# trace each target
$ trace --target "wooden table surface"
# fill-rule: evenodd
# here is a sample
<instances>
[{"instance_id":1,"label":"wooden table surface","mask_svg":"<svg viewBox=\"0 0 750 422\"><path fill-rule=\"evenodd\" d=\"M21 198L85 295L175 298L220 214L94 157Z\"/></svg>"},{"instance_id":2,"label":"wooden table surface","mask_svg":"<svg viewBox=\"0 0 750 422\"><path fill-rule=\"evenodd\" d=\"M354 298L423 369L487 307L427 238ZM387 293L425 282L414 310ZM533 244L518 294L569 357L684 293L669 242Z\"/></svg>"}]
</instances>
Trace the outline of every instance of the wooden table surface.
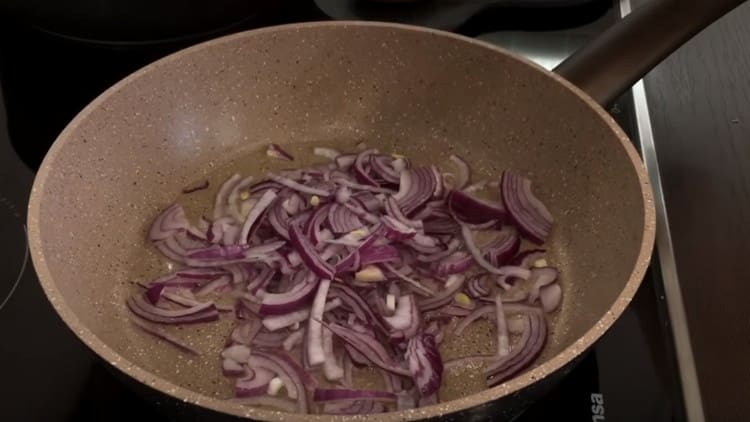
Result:
<instances>
[{"instance_id":1,"label":"wooden table surface","mask_svg":"<svg viewBox=\"0 0 750 422\"><path fill-rule=\"evenodd\" d=\"M746 421L750 412L750 3L744 5L701 33L649 74L645 80L677 266L685 304L706 417L707 421Z\"/></svg>"}]
</instances>

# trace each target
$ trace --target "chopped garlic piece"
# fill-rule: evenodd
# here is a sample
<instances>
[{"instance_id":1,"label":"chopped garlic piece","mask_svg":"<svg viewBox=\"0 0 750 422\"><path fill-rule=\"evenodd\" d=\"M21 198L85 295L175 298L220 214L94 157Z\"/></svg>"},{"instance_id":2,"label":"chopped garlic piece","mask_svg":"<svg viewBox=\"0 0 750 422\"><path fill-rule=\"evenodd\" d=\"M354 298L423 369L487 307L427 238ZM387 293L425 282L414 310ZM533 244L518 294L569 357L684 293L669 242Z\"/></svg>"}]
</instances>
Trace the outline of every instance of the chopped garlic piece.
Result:
<instances>
[{"instance_id":1,"label":"chopped garlic piece","mask_svg":"<svg viewBox=\"0 0 750 422\"><path fill-rule=\"evenodd\" d=\"M453 287L456 283L460 283L464 281L464 276L457 274L453 274L448 277L448 278L445 283L445 288L449 289L449 288Z\"/></svg>"},{"instance_id":2,"label":"chopped garlic piece","mask_svg":"<svg viewBox=\"0 0 750 422\"><path fill-rule=\"evenodd\" d=\"M369 265L364 267L354 275L356 280L362 282L374 282L383 281L386 279L381 269L375 265Z\"/></svg>"},{"instance_id":3,"label":"chopped garlic piece","mask_svg":"<svg viewBox=\"0 0 750 422\"><path fill-rule=\"evenodd\" d=\"M403 155L395 153L392 153L391 156L395 159L404 159L407 158Z\"/></svg>"},{"instance_id":4,"label":"chopped garlic piece","mask_svg":"<svg viewBox=\"0 0 750 422\"><path fill-rule=\"evenodd\" d=\"M533 267L538 268L548 267L548 262L543 258L542 258L535 261L534 260Z\"/></svg>"},{"instance_id":5,"label":"chopped garlic piece","mask_svg":"<svg viewBox=\"0 0 750 422\"><path fill-rule=\"evenodd\" d=\"M310 203L313 207L317 207L320 203L320 199L319 196L315 195L312 195L310 199Z\"/></svg>"},{"instance_id":6,"label":"chopped garlic piece","mask_svg":"<svg viewBox=\"0 0 750 422\"><path fill-rule=\"evenodd\" d=\"M274 396L278 394L280 390L284 387L284 383L281 378L277 377L275 377L269 382L268 386L267 393L272 396Z\"/></svg>"},{"instance_id":7,"label":"chopped garlic piece","mask_svg":"<svg viewBox=\"0 0 750 422\"><path fill-rule=\"evenodd\" d=\"M387 294L386 299L386 307L389 311L394 312L396 308L396 299L395 295L391 294Z\"/></svg>"},{"instance_id":8,"label":"chopped garlic piece","mask_svg":"<svg viewBox=\"0 0 750 422\"><path fill-rule=\"evenodd\" d=\"M246 200L250 197L250 193L247 191L242 191L239 196L242 201Z\"/></svg>"},{"instance_id":9,"label":"chopped garlic piece","mask_svg":"<svg viewBox=\"0 0 750 422\"><path fill-rule=\"evenodd\" d=\"M464 293L458 293L454 295L454 297L455 301L460 305L467 306L471 305L472 302L468 295Z\"/></svg>"}]
</instances>

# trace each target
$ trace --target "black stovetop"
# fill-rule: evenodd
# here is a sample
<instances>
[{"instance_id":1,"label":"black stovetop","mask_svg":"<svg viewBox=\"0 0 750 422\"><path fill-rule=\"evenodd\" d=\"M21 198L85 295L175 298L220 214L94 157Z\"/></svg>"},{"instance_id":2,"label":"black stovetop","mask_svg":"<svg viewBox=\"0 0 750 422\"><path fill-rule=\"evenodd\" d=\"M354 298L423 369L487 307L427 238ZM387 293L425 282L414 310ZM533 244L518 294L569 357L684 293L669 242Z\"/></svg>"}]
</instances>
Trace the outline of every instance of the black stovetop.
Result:
<instances>
[{"instance_id":1,"label":"black stovetop","mask_svg":"<svg viewBox=\"0 0 750 422\"><path fill-rule=\"evenodd\" d=\"M88 350L61 321L45 298L28 257L24 231L26 205L34 173L49 145L68 120L106 87L137 68L184 45L177 44L144 48L90 46L58 40L21 25L0 25L0 82L0 240L3 263L0 267L0 330L5 340L0 343L0 421L20 421L177 421L165 408L143 398L115 377L109 366ZM582 361L549 395L530 406L517 421L573 420L578 421L629 421L662 422L685 419L668 317L658 268L652 266L630 307ZM514 0L515 8L494 8L468 18L451 30L489 40L518 40L526 34L560 34L570 30L580 38L579 28L603 27L612 18L606 1L558 0L558 8L522 8L523 0ZM300 6L279 15L259 17L249 27L296 21L326 19L326 15L311 2L300 2ZM635 137L632 125L632 104L628 95L619 100L614 115L626 131ZM445 13L438 2L432 2L434 10Z\"/></svg>"}]
</instances>

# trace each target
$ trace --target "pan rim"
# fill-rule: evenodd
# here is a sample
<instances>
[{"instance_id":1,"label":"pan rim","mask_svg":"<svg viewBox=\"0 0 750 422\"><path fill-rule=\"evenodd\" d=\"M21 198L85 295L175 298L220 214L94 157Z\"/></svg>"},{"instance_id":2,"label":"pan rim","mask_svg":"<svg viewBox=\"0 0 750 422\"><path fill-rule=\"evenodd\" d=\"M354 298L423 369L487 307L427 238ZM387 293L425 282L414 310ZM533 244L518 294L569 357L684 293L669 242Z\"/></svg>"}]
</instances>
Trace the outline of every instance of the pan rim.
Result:
<instances>
[{"instance_id":1,"label":"pan rim","mask_svg":"<svg viewBox=\"0 0 750 422\"><path fill-rule=\"evenodd\" d=\"M239 417L273 421L344 421L349 419L388 421L414 420L440 416L473 408L527 388L560 369L596 342L621 315L638 289L649 264L655 240L656 219L652 191L645 167L630 139L608 113L583 91L560 76L515 53L487 42L444 31L404 24L364 21L323 21L281 25L246 31L210 40L173 53L135 71L109 88L93 100L69 122L51 146L36 174L29 201L27 218L29 245L32 259L38 278L47 298L63 321L86 346L125 375L170 397L218 412ZM624 287L610 308L583 336L541 365L498 386L461 398L421 408L380 414L347 416L293 414L245 406L225 399L219 399L192 391L166 380L126 359L109 346L84 325L63 298L46 263L40 231L40 210L46 181L52 176L50 169L56 156L70 139L72 134L84 120L106 100L142 76L184 56L222 44L263 33L322 27L369 27L415 32L448 38L506 56L527 65L530 69L554 80L591 107L611 130L626 153L639 182L643 203L644 230L636 263Z\"/></svg>"}]
</instances>

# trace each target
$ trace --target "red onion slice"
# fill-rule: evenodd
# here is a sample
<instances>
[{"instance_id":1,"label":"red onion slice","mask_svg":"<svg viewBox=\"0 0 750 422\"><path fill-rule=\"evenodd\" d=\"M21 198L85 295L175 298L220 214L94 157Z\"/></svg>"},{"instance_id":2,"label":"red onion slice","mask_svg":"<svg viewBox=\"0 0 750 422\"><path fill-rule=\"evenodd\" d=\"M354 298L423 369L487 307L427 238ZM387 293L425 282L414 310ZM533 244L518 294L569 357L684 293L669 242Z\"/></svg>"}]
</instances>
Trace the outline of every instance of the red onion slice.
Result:
<instances>
[{"instance_id":1,"label":"red onion slice","mask_svg":"<svg viewBox=\"0 0 750 422\"><path fill-rule=\"evenodd\" d=\"M209 186L209 182L207 179L202 181L186 186L180 191L184 194L188 194L207 189Z\"/></svg>"},{"instance_id":2,"label":"red onion slice","mask_svg":"<svg viewBox=\"0 0 750 422\"><path fill-rule=\"evenodd\" d=\"M332 204L328 209L328 223L334 233L348 233L363 227L363 224L357 215L344 206L339 204Z\"/></svg>"},{"instance_id":3,"label":"red onion slice","mask_svg":"<svg viewBox=\"0 0 750 422\"><path fill-rule=\"evenodd\" d=\"M545 312L549 313L554 311L560 306L562 298L562 290L559 284L555 283L541 288L540 293L540 300L543 308Z\"/></svg>"},{"instance_id":4,"label":"red onion slice","mask_svg":"<svg viewBox=\"0 0 750 422\"><path fill-rule=\"evenodd\" d=\"M310 315L310 309L302 309L285 314L264 317L262 321L263 327L270 331L274 331L293 326L298 323L301 323L309 319ZM324 312L329 312L341 306L342 302L340 298L335 298L328 302L327 302L324 308Z\"/></svg>"},{"instance_id":5,"label":"red onion slice","mask_svg":"<svg viewBox=\"0 0 750 422\"><path fill-rule=\"evenodd\" d=\"M356 178L359 182L365 185L378 186L378 184L373 177L370 176L365 168L365 163L369 163L369 157L373 154L377 153L377 149L368 149L360 152L356 157L354 164L354 170Z\"/></svg>"},{"instance_id":6,"label":"red onion slice","mask_svg":"<svg viewBox=\"0 0 750 422\"><path fill-rule=\"evenodd\" d=\"M299 192L311 195L316 195L320 197L326 197L330 195L330 192L326 190L315 188L301 184L289 178L271 174L267 177L273 181L277 183Z\"/></svg>"},{"instance_id":7,"label":"red onion slice","mask_svg":"<svg viewBox=\"0 0 750 422\"><path fill-rule=\"evenodd\" d=\"M307 347L306 351L308 361L311 366L319 365L324 363L326 359L326 355L323 345L323 328L320 322L322 320L328 292L332 280L322 280L318 285L317 291L311 307L310 318L308 319L307 338Z\"/></svg>"},{"instance_id":8,"label":"red onion slice","mask_svg":"<svg viewBox=\"0 0 750 422\"><path fill-rule=\"evenodd\" d=\"M494 220L498 221L502 223L507 219L507 212L500 203L492 203L478 198L462 191L454 190L448 194L447 201L449 211L454 215L456 219L464 223L479 224Z\"/></svg>"},{"instance_id":9,"label":"red onion slice","mask_svg":"<svg viewBox=\"0 0 750 422\"><path fill-rule=\"evenodd\" d=\"M234 173L227 181L223 183L216 195L213 213L213 219L215 220L227 216L227 212L228 196L233 189L241 180L241 175Z\"/></svg>"},{"instance_id":10,"label":"red onion slice","mask_svg":"<svg viewBox=\"0 0 750 422\"><path fill-rule=\"evenodd\" d=\"M497 345L497 356L502 357L507 356L510 352L510 342L507 324L506 322L502 299L501 295L498 293L495 297L496 323Z\"/></svg>"},{"instance_id":11,"label":"red onion slice","mask_svg":"<svg viewBox=\"0 0 750 422\"><path fill-rule=\"evenodd\" d=\"M263 296L259 310L259 314L263 316L270 315L281 315L296 311L309 304L313 299L319 285L319 278L310 272L305 279L304 283L296 285L292 290L281 293L267 293Z\"/></svg>"},{"instance_id":12,"label":"red onion slice","mask_svg":"<svg viewBox=\"0 0 750 422\"><path fill-rule=\"evenodd\" d=\"M279 144L271 143L268 147L266 153L267 156L288 161L293 161L294 157L284 150L282 148Z\"/></svg>"},{"instance_id":13,"label":"red onion slice","mask_svg":"<svg viewBox=\"0 0 750 422\"><path fill-rule=\"evenodd\" d=\"M345 170L350 168L354 164L358 154L339 154L335 159L336 165L340 168Z\"/></svg>"},{"instance_id":14,"label":"red onion slice","mask_svg":"<svg viewBox=\"0 0 750 422\"><path fill-rule=\"evenodd\" d=\"M214 321L219 319L219 314L214 305L211 303L185 309L169 310L155 307L147 302L140 294L129 298L126 303L131 311L138 316L151 322L166 324L184 324L208 322Z\"/></svg>"},{"instance_id":15,"label":"red onion slice","mask_svg":"<svg viewBox=\"0 0 750 422\"><path fill-rule=\"evenodd\" d=\"M174 337L159 327L153 326L137 319L131 317L131 322L145 332L172 345L185 352L195 355L200 355L199 351L189 345Z\"/></svg>"},{"instance_id":16,"label":"red onion slice","mask_svg":"<svg viewBox=\"0 0 750 422\"><path fill-rule=\"evenodd\" d=\"M532 192L530 180L513 171L507 170L502 173L501 186L501 192L504 205L510 217L523 235L538 244L542 244L549 234L553 223L553 217L543 203L536 198Z\"/></svg>"},{"instance_id":17,"label":"red onion slice","mask_svg":"<svg viewBox=\"0 0 750 422\"><path fill-rule=\"evenodd\" d=\"M235 398L233 401L246 405L255 406L264 406L290 413L298 412L302 413L306 413L306 406L305 411L301 410L299 403L295 404L295 402L282 398L265 395L260 396Z\"/></svg>"},{"instance_id":18,"label":"red onion slice","mask_svg":"<svg viewBox=\"0 0 750 422\"><path fill-rule=\"evenodd\" d=\"M428 396L437 392L441 385L443 369L443 364L433 335L421 333L409 340L405 356L406 357L411 375L422 397Z\"/></svg>"},{"instance_id":19,"label":"red onion slice","mask_svg":"<svg viewBox=\"0 0 750 422\"><path fill-rule=\"evenodd\" d=\"M262 396L267 394L268 386L269 382L276 376L273 372L267 369L261 367L257 367L252 369L248 376L237 379L235 383L235 397L240 398L245 398Z\"/></svg>"},{"instance_id":20,"label":"red onion slice","mask_svg":"<svg viewBox=\"0 0 750 422\"><path fill-rule=\"evenodd\" d=\"M322 279L333 279L334 275L334 268L320 257L310 242L301 232L297 226L291 226L289 231L290 237L290 242L295 249L300 255L301 259L310 270Z\"/></svg>"},{"instance_id":21,"label":"red onion slice","mask_svg":"<svg viewBox=\"0 0 750 422\"><path fill-rule=\"evenodd\" d=\"M263 194L247 215L247 217L242 225L242 231L240 232L239 241L240 245L246 245L250 234L250 230L260 217L266 210L276 197L276 192L270 189L262 193Z\"/></svg>"},{"instance_id":22,"label":"red onion slice","mask_svg":"<svg viewBox=\"0 0 750 422\"><path fill-rule=\"evenodd\" d=\"M492 387L501 383L509 379L528 367L539 354L543 348L546 341L547 333L546 321L542 315L538 312L533 312L525 315L527 327L518 343L509 354L484 370L487 377L487 388Z\"/></svg>"},{"instance_id":23,"label":"red onion slice","mask_svg":"<svg viewBox=\"0 0 750 422\"><path fill-rule=\"evenodd\" d=\"M448 158L455 166L457 170L456 178L455 189L460 190L464 189L470 181L471 177L471 171L470 167L466 161L462 158L456 155L452 155Z\"/></svg>"},{"instance_id":24,"label":"red onion slice","mask_svg":"<svg viewBox=\"0 0 750 422\"><path fill-rule=\"evenodd\" d=\"M402 212L407 216L411 214L431 198L436 191L437 185L433 172L429 166L407 170L401 173L401 179L398 193L392 197L397 201Z\"/></svg>"},{"instance_id":25,"label":"red onion slice","mask_svg":"<svg viewBox=\"0 0 750 422\"><path fill-rule=\"evenodd\" d=\"M178 204L173 204L156 217L153 222L149 232L149 237L151 241L165 240L168 238L173 236L175 231L187 230L189 224L183 208Z\"/></svg>"},{"instance_id":26,"label":"red onion slice","mask_svg":"<svg viewBox=\"0 0 750 422\"><path fill-rule=\"evenodd\" d=\"M400 375L410 375L407 370L399 366L395 359L388 353L380 342L376 338L364 333L358 332L335 323L325 325L335 334L363 355L374 364L384 369Z\"/></svg>"}]
</instances>

